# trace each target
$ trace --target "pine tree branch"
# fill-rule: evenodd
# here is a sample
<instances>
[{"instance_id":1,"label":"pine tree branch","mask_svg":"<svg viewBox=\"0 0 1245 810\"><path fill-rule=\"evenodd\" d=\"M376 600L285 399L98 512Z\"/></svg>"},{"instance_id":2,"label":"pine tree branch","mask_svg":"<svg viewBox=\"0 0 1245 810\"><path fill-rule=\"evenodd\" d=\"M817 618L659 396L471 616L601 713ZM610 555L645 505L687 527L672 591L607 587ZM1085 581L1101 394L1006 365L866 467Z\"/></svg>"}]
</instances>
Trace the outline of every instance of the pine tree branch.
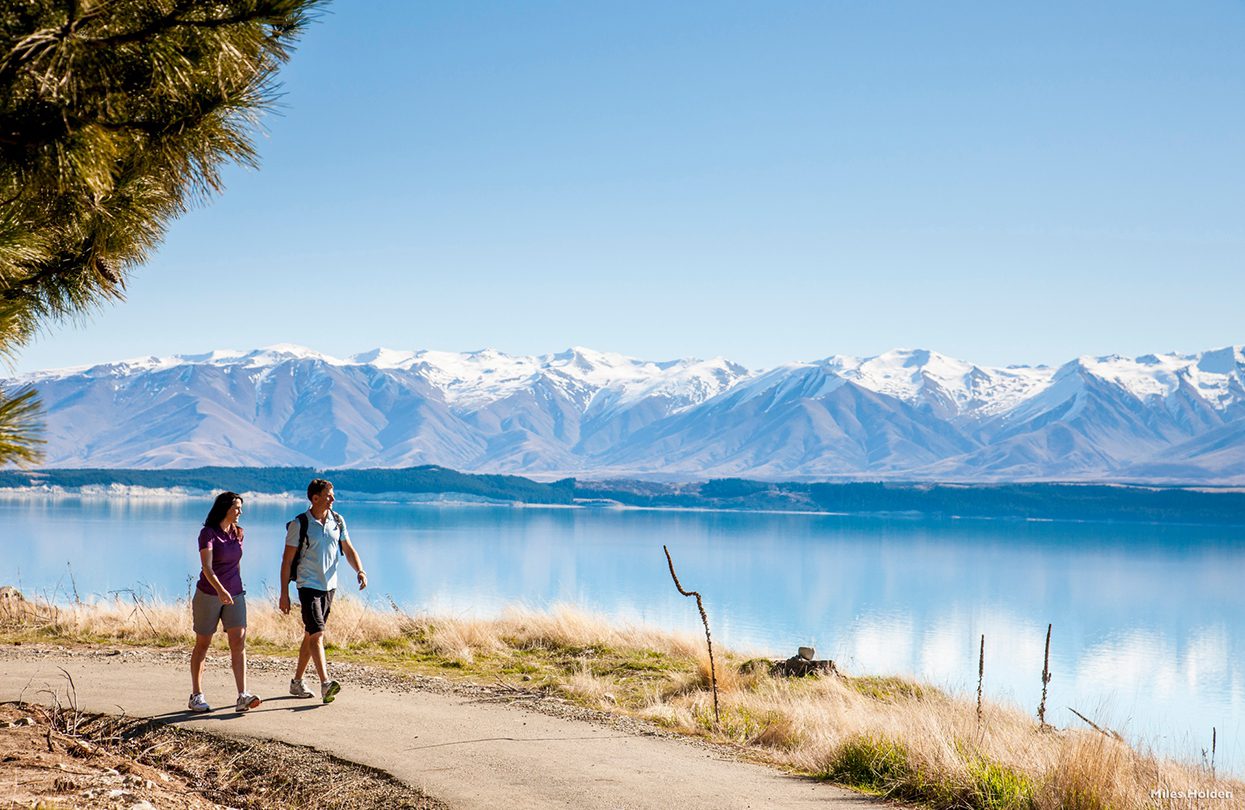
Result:
<instances>
[{"instance_id":1,"label":"pine tree branch","mask_svg":"<svg viewBox=\"0 0 1245 810\"><path fill-rule=\"evenodd\" d=\"M23 466L32 465L43 459L42 448L44 442L40 417L41 405L35 389L25 388L11 394L0 392L0 462L17 463Z\"/></svg>"},{"instance_id":2,"label":"pine tree branch","mask_svg":"<svg viewBox=\"0 0 1245 810\"><path fill-rule=\"evenodd\" d=\"M0 9L0 358L10 358L49 321L79 315L106 302L123 298L127 271L145 260L161 240L169 223L195 203L222 190L221 168L228 163L257 164L252 138L260 114L274 102L276 69L289 57L291 39L305 28L321 0L25 0ZM20 395L0 400L0 464L36 458L36 400Z\"/></svg>"}]
</instances>

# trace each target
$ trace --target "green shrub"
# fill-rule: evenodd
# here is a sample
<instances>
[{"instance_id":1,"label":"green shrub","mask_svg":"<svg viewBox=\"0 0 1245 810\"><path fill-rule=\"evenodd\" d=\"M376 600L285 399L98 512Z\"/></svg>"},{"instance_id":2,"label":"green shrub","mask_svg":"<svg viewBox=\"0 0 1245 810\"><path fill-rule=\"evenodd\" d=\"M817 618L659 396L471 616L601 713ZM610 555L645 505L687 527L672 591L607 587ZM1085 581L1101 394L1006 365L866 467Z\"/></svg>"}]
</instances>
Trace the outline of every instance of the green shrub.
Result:
<instances>
[{"instance_id":1,"label":"green shrub","mask_svg":"<svg viewBox=\"0 0 1245 810\"><path fill-rule=\"evenodd\" d=\"M967 763L972 780L973 795L969 799L973 806L985 810L1027 810L1033 806L1033 785L1029 777L998 763L986 759L978 758Z\"/></svg>"},{"instance_id":2,"label":"green shrub","mask_svg":"<svg viewBox=\"0 0 1245 810\"><path fill-rule=\"evenodd\" d=\"M886 738L871 736L860 736L845 742L836 753L823 776L846 785L878 793L909 795L920 782L919 773L911 765L908 751L901 743Z\"/></svg>"}]
</instances>

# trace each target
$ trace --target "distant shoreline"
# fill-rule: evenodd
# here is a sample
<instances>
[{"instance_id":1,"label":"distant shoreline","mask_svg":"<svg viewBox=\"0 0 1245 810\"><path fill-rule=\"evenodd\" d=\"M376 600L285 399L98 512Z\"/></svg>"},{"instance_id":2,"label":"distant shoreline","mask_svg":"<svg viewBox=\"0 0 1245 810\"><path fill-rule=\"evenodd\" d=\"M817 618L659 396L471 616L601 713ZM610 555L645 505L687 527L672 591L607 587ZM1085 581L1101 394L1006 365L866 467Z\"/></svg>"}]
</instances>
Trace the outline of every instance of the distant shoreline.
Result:
<instances>
[{"instance_id":1,"label":"distant shoreline","mask_svg":"<svg viewBox=\"0 0 1245 810\"><path fill-rule=\"evenodd\" d=\"M774 482L743 479L715 479L701 482L667 483L640 480L580 481L570 478L544 483L517 476L468 474L433 466L411 468L320 470L305 468L86 469L0 470L0 498L123 498L133 500L174 500L203 497L228 488L256 500L301 501L306 481L318 476L333 480L340 494L354 501L451 506L494 506L517 508L621 509L827 515L907 519L1050 521L1245 526L1245 492L1239 488L1173 487L1078 483L1020 483L974 484L907 482Z\"/></svg>"}]
</instances>

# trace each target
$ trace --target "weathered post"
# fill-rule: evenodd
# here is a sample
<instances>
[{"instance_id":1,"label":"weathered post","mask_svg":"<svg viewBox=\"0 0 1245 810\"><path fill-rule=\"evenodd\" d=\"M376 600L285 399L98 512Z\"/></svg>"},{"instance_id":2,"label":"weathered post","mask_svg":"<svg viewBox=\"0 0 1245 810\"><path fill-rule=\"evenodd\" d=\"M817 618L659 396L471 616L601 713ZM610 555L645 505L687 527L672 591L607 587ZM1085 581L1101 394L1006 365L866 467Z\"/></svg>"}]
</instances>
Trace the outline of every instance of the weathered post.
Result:
<instances>
[{"instance_id":1,"label":"weathered post","mask_svg":"<svg viewBox=\"0 0 1245 810\"><path fill-rule=\"evenodd\" d=\"M676 574L670 553L667 547L662 545L667 559L670 573L678 591L682 596L695 597L700 615L705 629L711 672L711 683L714 707L715 725L720 723L717 686L716 681L716 671L713 656L709 625L706 612L703 606L702 598L698 591L685 591L680 583Z\"/></svg>"},{"instance_id":2,"label":"weathered post","mask_svg":"<svg viewBox=\"0 0 1245 810\"><path fill-rule=\"evenodd\" d=\"M1046 636L1044 662L1042 677L1043 686L1041 700L1038 709L1038 717L1041 728L1046 728L1047 724L1045 720L1045 708L1047 696L1047 687L1051 679L1051 675L1049 669L1049 660L1052 624L1048 624L1048 630Z\"/></svg>"}]
</instances>

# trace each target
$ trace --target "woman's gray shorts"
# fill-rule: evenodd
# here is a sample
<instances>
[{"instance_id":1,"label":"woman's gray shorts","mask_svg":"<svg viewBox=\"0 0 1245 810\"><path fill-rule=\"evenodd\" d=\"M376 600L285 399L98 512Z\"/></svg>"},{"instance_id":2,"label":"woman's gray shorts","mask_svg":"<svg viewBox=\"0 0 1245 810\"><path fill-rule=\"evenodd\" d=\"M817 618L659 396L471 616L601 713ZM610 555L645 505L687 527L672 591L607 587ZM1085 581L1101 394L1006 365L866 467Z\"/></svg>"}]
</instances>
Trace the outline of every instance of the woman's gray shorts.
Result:
<instances>
[{"instance_id":1,"label":"woman's gray shorts","mask_svg":"<svg viewBox=\"0 0 1245 810\"><path fill-rule=\"evenodd\" d=\"M211 635L215 633L219 624L223 624L225 630L246 626L247 622L245 598L244 594L233 595L234 604L225 606L216 594L207 594L196 588L192 601L193 630L197 635Z\"/></svg>"}]
</instances>

